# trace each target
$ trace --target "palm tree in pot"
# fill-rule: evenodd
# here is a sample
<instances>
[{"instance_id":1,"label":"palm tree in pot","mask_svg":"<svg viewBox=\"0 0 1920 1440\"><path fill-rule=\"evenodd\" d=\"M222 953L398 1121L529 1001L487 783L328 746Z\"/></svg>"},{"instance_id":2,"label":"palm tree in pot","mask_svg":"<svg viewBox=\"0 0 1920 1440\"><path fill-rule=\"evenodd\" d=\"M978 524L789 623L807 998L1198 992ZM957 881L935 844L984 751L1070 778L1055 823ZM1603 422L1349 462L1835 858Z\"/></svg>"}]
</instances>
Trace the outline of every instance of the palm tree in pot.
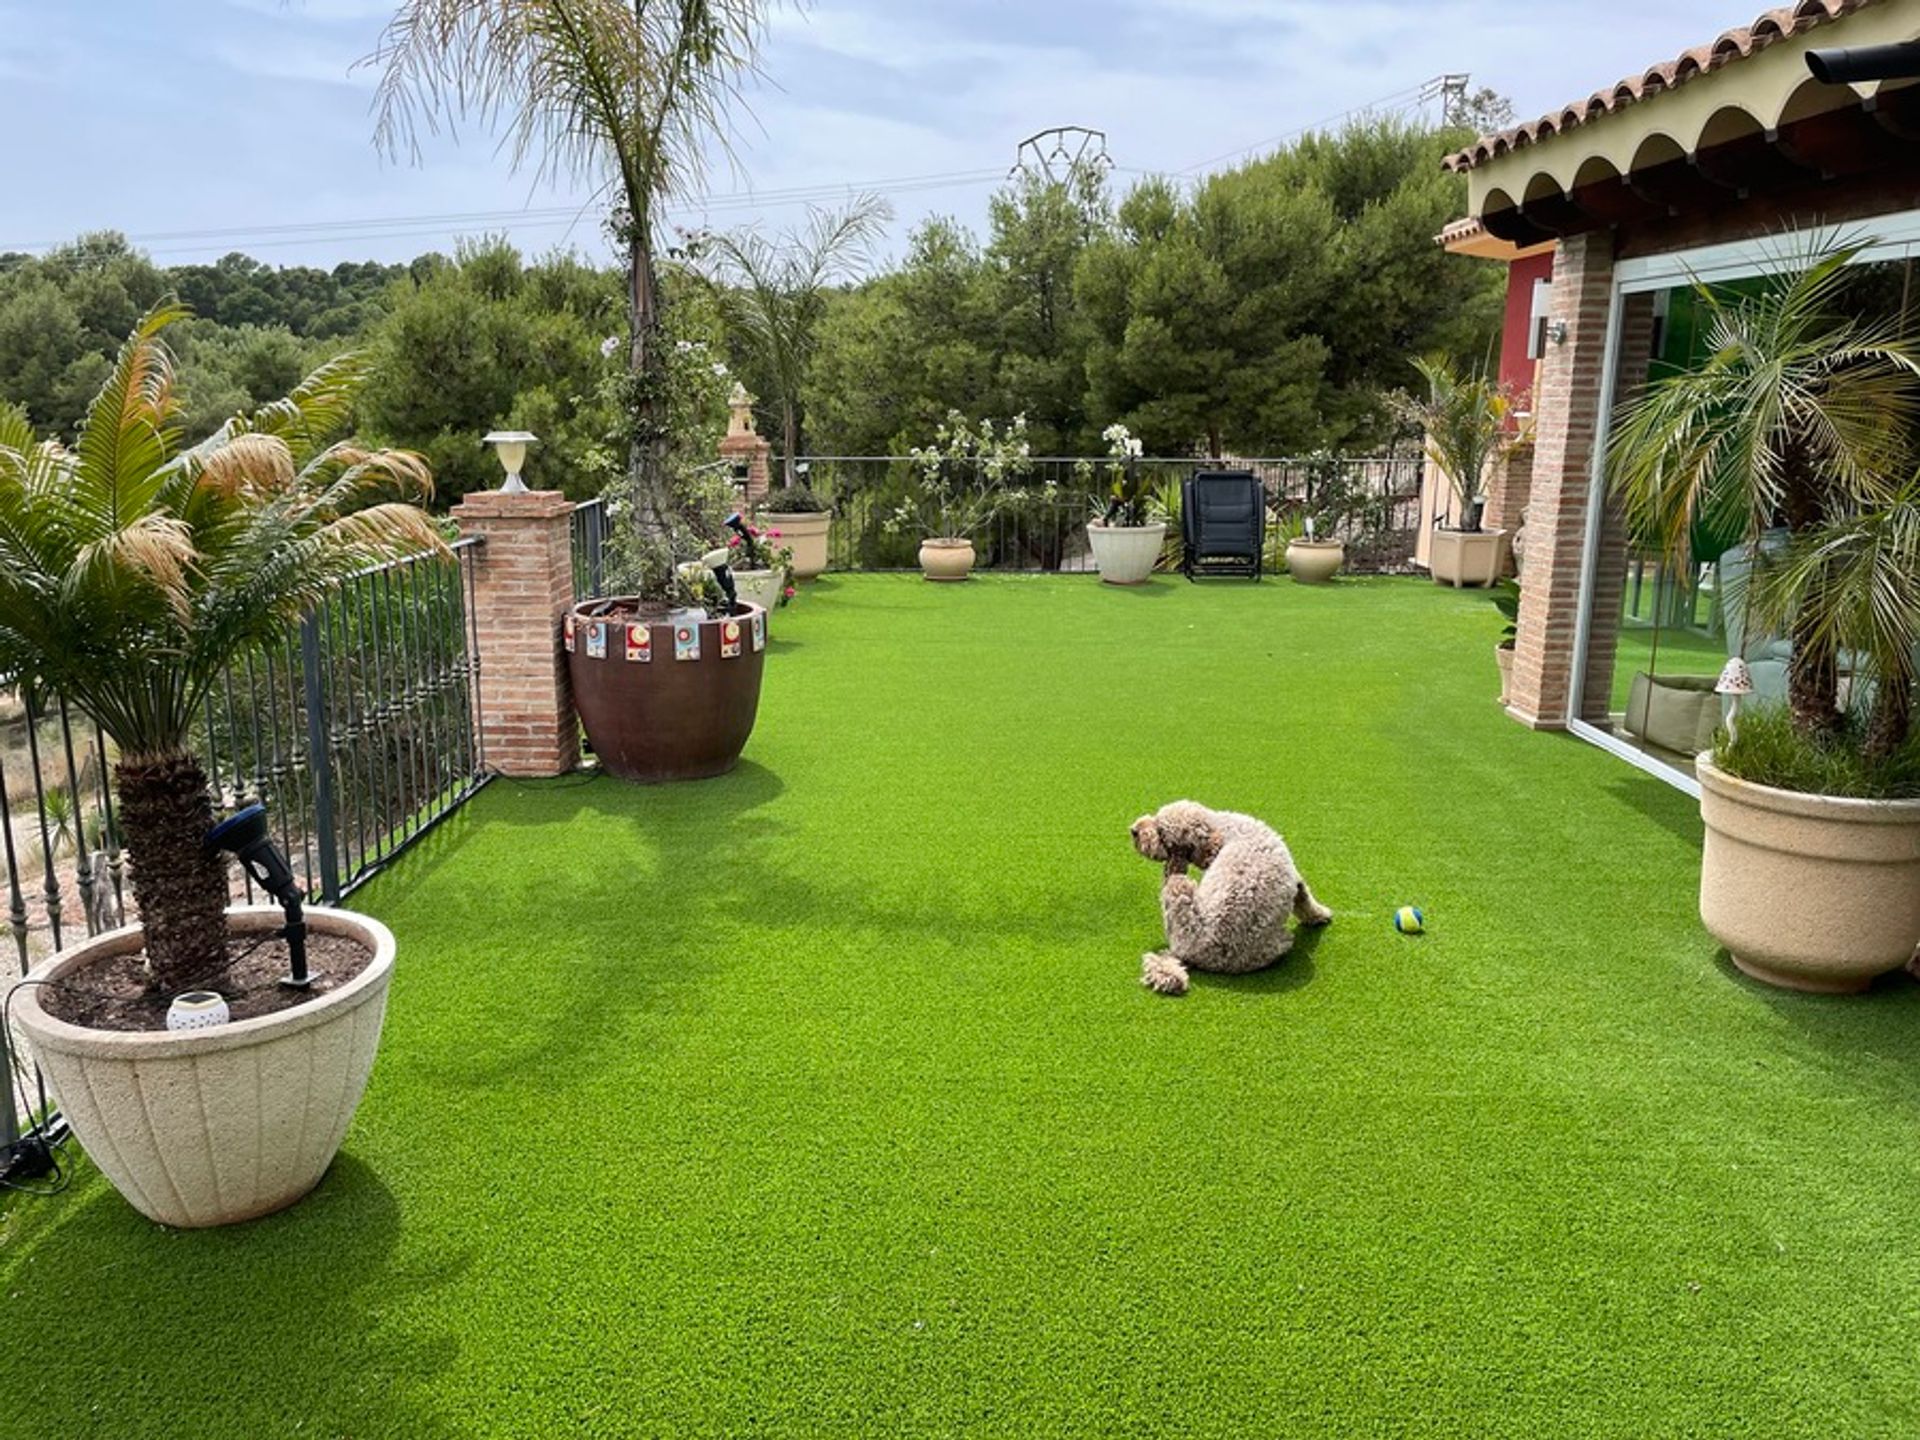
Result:
<instances>
[{"instance_id":1,"label":"palm tree in pot","mask_svg":"<svg viewBox=\"0 0 1920 1440\"><path fill-rule=\"evenodd\" d=\"M1422 431L1425 454L1451 490L1453 525L1437 527L1431 538L1430 569L1436 581L1454 585L1495 583L1504 567L1504 532L1484 532L1481 527L1482 497L1489 468L1519 437L1512 423L1512 400L1502 386L1482 373L1462 374L1448 358L1424 358L1413 362L1426 386L1425 398L1400 397L1395 407L1401 418Z\"/></svg>"},{"instance_id":2,"label":"palm tree in pot","mask_svg":"<svg viewBox=\"0 0 1920 1440\"><path fill-rule=\"evenodd\" d=\"M124 346L70 448L38 440L22 412L0 410L0 672L64 697L98 723L117 748L118 825L128 856L155 986L164 994L219 969L226 956L228 889L224 859L204 844L214 817L208 776L191 749L192 725L212 688L236 658L280 639L343 578L385 558L444 545L428 516L409 500L430 490L430 476L417 454L325 442L342 426L363 371L352 357L329 363L288 396L183 451L173 367L163 332L186 312L167 304L144 316Z\"/></svg>"},{"instance_id":3,"label":"palm tree in pot","mask_svg":"<svg viewBox=\"0 0 1920 1440\"><path fill-rule=\"evenodd\" d=\"M1920 489L1912 479L1920 411L1920 353L1894 322L1861 317L1854 284L1859 247L1842 245L1731 295L1700 284L1691 292L1703 318L1705 357L1690 368L1655 381L1623 409L1609 449L1609 470L1632 532L1678 565L1688 562L1699 533L1741 537L1721 560L1723 593L1734 560L1752 567L1752 578L1724 597L1740 649L1730 660L1722 688L1746 693L1763 662L1752 642L1757 625L1786 640L1785 705L1747 710L1734 735L1698 761L1707 838L1702 881L1702 917L1742 967L1766 980L1806 989L1852 990L1906 961L1920 941L1920 797L1920 764L1912 739L1916 646L1920 646Z\"/></svg>"}]
</instances>

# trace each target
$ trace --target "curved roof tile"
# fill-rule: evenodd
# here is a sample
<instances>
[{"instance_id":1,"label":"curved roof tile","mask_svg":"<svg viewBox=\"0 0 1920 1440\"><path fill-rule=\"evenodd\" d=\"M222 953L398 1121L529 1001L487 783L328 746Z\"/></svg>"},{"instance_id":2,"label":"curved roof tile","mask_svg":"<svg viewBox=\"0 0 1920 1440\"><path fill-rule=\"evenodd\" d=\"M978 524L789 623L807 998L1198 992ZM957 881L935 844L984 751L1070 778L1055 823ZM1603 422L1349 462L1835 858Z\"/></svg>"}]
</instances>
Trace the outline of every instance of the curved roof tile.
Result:
<instances>
[{"instance_id":1,"label":"curved roof tile","mask_svg":"<svg viewBox=\"0 0 1920 1440\"><path fill-rule=\"evenodd\" d=\"M1799 0L1796 4L1776 7L1761 14L1752 24L1726 31L1710 43L1689 48L1673 60L1656 65L1562 109L1496 134L1485 136L1443 161L1448 170L1465 171L1522 145L1533 144L1669 89L1753 54L1771 44L1834 21L1880 0Z\"/></svg>"}]
</instances>

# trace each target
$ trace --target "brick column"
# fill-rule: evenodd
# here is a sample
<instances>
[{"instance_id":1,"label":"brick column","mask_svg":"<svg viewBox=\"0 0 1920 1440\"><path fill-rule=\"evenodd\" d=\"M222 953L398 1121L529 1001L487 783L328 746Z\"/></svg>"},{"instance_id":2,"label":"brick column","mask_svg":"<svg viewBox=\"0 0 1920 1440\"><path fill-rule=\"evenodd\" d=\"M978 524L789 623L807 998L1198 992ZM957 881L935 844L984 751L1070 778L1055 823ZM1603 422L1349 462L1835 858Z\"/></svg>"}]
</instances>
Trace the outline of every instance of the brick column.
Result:
<instances>
[{"instance_id":1,"label":"brick column","mask_svg":"<svg viewBox=\"0 0 1920 1440\"><path fill-rule=\"evenodd\" d=\"M1485 529L1516 531L1522 524L1530 499L1533 447L1531 441L1524 441L1506 450L1490 467L1487 490L1487 501L1483 522Z\"/></svg>"},{"instance_id":2,"label":"brick column","mask_svg":"<svg viewBox=\"0 0 1920 1440\"><path fill-rule=\"evenodd\" d=\"M560 638L561 617L572 601L571 504L559 491L492 492L469 493L451 512L463 535L483 538L473 558L473 624L480 659L478 717L488 767L517 778L551 776L574 770L579 760L577 726Z\"/></svg>"},{"instance_id":3,"label":"brick column","mask_svg":"<svg viewBox=\"0 0 1920 1440\"><path fill-rule=\"evenodd\" d=\"M1511 675L1509 713L1533 728L1562 728L1568 714L1592 464L1601 406L1601 381L1613 276L1613 238L1605 230L1572 237L1561 244L1554 260L1550 314L1567 325L1565 341L1545 347L1534 395L1535 436L1519 623Z\"/></svg>"},{"instance_id":4,"label":"brick column","mask_svg":"<svg viewBox=\"0 0 1920 1440\"><path fill-rule=\"evenodd\" d=\"M770 483L769 459L772 448L770 442L758 435L751 410L752 400L742 385L736 383L730 398L730 415L728 429L718 448L722 458L735 464L744 461L747 468L746 503L755 504L767 493Z\"/></svg>"}]
</instances>

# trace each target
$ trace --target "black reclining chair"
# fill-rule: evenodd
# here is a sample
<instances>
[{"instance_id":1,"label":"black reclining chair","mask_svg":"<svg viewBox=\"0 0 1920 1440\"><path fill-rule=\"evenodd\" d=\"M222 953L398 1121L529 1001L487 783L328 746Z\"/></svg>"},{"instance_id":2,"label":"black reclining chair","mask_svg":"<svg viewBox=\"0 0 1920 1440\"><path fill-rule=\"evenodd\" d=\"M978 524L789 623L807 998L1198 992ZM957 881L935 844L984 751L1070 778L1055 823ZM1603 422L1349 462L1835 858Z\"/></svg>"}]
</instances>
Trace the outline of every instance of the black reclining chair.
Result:
<instances>
[{"instance_id":1,"label":"black reclining chair","mask_svg":"<svg viewBox=\"0 0 1920 1440\"><path fill-rule=\"evenodd\" d=\"M1183 482L1182 519L1183 560L1182 571L1191 582L1201 575L1242 575L1258 581L1261 576L1265 534L1265 494L1252 471L1197 471Z\"/></svg>"}]
</instances>

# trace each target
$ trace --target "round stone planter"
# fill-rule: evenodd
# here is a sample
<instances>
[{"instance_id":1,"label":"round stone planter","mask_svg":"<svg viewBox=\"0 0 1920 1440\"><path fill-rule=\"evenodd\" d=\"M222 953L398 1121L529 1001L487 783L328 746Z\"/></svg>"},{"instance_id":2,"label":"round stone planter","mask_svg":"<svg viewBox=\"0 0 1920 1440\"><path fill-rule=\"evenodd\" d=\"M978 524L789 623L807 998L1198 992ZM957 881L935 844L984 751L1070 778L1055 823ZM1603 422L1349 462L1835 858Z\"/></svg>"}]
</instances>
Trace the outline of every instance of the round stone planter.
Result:
<instances>
[{"instance_id":1,"label":"round stone planter","mask_svg":"<svg viewBox=\"0 0 1920 1440\"><path fill-rule=\"evenodd\" d=\"M753 604L740 604L732 616L674 622L590 614L609 602L603 599L578 603L567 616L565 644L571 685L581 723L602 766L613 776L642 783L708 778L734 768L755 723L764 665L766 612Z\"/></svg>"},{"instance_id":2,"label":"round stone planter","mask_svg":"<svg viewBox=\"0 0 1920 1440\"><path fill-rule=\"evenodd\" d=\"M775 545L792 548L793 553L792 570L795 580L809 580L817 577L827 569L829 535L832 518L831 511L787 512L768 509L759 512L757 519L762 531L779 531ZM769 499L778 499L776 490Z\"/></svg>"},{"instance_id":3,"label":"round stone planter","mask_svg":"<svg viewBox=\"0 0 1920 1440\"><path fill-rule=\"evenodd\" d=\"M928 581L954 582L967 580L977 557L970 539L931 538L923 541L918 557L925 577Z\"/></svg>"},{"instance_id":4,"label":"round stone planter","mask_svg":"<svg viewBox=\"0 0 1920 1440\"><path fill-rule=\"evenodd\" d=\"M731 571L739 599L759 607L769 615L780 605L784 578L783 571L770 570Z\"/></svg>"},{"instance_id":5,"label":"round stone planter","mask_svg":"<svg viewBox=\"0 0 1920 1440\"><path fill-rule=\"evenodd\" d=\"M1704 753L1696 763L1705 833L1700 902L1702 922L1742 971L1771 984L1801 991L1849 993L1865 989L1875 977L1906 965L1920 945L1920 800L1879 801L1803 794L1743 781L1720 771Z\"/></svg>"},{"instance_id":6,"label":"round stone planter","mask_svg":"<svg viewBox=\"0 0 1920 1440\"><path fill-rule=\"evenodd\" d=\"M37 985L18 990L12 1012L79 1143L120 1193L142 1214L170 1227L201 1228L245 1221L284 1209L312 1190L334 1158L365 1088L378 1046L395 952L394 936L383 924L353 912L315 907L304 912L310 932L351 937L372 949L372 962L343 987L277 1013L193 1031L109 1031L78 1026L52 1017L41 1007ZM144 940L135 924L104 933L56 957L36 974L58 980L103 955L138 951ZM281 928L286 918L277 906L243 906L228 911L231 930L238 937Z\"/></svg>"},{"instance_id":7,"label":"round stone planter","mask_svg":"<svg viewBox=\"0 0 1920 1440\"><path fill-rule=\"evenodd\" d=\"M1163 522L1140 526L1110 526L1098 523L1088 523L1087 530L1091 551L1102 581L1109 584L1130 586L1147 582L1161 553L1167 527Z\"/></svg>"},{"instance_id":8,"label":"round stone planter","mask_svg":"<svg viewBox=\"0 0 1920 1440\"><path fill-rule=\"evenodd\" d=\"M1344 561L1344 543L1339 541L1319 541L1297 538L1289 541L1285 553L1285 562L1290 575L1296 582L1310 584L1327 583L1338 573Z\"/></svg>"}]
</instances>

